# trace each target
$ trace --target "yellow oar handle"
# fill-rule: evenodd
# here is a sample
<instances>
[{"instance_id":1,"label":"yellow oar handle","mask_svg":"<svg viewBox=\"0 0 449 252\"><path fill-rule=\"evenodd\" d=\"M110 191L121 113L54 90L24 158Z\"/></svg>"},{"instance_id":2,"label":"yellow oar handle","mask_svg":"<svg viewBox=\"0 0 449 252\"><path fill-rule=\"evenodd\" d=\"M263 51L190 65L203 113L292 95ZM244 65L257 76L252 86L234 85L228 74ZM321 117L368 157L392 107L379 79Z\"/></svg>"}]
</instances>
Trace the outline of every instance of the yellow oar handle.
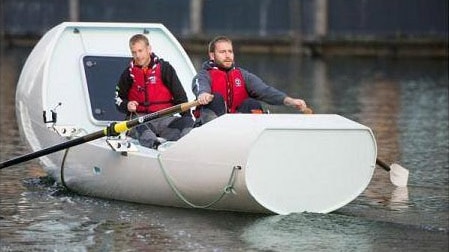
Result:
<instances>
[{"instance_id":1,"label":"yellow oar handle","mask_svg":"<svg viewBox=\"0 0 449 252\"><path fill-rule=\"evenodd\" d=\"M111 125L104 129L103 128L103 132L104 136L111 135L118 135L129 130L128 125L127 126L128 121L124 121L120 122L115 122L111 124Z\"/></svg>"}]
</instances>

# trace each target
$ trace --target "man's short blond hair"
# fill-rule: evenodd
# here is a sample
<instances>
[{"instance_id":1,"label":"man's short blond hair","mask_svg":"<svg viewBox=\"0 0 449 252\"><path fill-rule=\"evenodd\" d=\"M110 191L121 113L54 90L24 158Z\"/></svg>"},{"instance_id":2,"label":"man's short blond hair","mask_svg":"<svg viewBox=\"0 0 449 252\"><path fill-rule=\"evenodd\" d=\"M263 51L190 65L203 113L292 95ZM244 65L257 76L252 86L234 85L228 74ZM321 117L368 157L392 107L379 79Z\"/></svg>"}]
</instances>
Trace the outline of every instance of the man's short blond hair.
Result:
<instances>
[{"instance_id":1,"label":"man's short blond hair","mask_svg":"<svg viewBox=\"0 0 449 252\"><path fill-rule=\"evenodd\" d=\"M136 43L142 41L148 46L149 46L149 40L145 35L141 34L136 34L131 37L129 41L129 45L130 47Z\"/></svg>"}]
</instances>

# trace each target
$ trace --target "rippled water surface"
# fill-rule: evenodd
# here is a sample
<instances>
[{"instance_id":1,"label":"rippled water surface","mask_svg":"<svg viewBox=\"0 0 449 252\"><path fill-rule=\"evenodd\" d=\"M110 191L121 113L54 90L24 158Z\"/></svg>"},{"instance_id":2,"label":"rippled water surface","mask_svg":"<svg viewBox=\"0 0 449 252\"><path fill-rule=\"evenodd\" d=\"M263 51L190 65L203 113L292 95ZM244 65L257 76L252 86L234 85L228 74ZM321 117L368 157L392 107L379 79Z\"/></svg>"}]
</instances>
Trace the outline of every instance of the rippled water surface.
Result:
<instances>
[{"instance_id":1,"label":"rippled water surface","mask_svg":"<svg viewBox=\"0 0 449 252\"><path fill-rule=\"evenodd\" d=\"M448 251L449 213L448 184L449 180L448 91L447 60L406 59L400 60L340 58L322 60L270 55L237 55L240 64L291 95L303 97L316 113L336 113L369 126L376 136L379 157L389 164L396 162L410 170L409 187L396 189L390 182L388 173L378 167L368 188L356 199L345 207L328 214L299 213L282 216L171 208L128 203L81 196L68 192L49 179L35 160L0 170L0 251L207 251ZM22 66L31 48L5 48L1 56L0 103L1 107L0 126L1 161L29 152L20 137L15 119L14 90ZM295 111L280 107L269 107L272 112L294 113ZM192 56L195 66L200 66L203 56Z\"/></svg>"}]
</instances>

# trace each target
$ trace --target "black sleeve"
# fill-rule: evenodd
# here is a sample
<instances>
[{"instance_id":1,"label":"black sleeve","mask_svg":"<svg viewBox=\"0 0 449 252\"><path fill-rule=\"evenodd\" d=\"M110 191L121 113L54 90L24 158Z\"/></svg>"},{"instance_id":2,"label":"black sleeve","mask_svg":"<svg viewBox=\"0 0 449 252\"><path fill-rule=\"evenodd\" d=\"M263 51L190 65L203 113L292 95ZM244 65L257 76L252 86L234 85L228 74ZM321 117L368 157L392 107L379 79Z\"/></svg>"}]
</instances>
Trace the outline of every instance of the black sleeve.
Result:
<instances>
[{"instance_id":1,"label":"black sleeve","mask_svg":"<svg viewBox=\"0 0 449 252\"><path fill-rule=\"evenodd\" d=\"M129 69L127 67L122 73L119 80L115 90L115 103L117 110L123 113L127 114L129 113L127 108L128 100L128 94L129 90L131 87L132 83L132 79L129 73Z\"/></svg>"},{"instance_id":2,"label":"black sleeve","mask_svg":"<svg viewBox=\"0 0 449 252\"><path fill-rule=\"evenodd\" d=\"M168 87L171 92L173 96L174 101L173 101L175 105L183 103L188 101L187 95L179 79L175 70L171 65L170 63L165 61L161 60L161 71L163 83ZM191 116L190 109L189 111L184 112L180 115L185 116Z\"/></svg>"}]
</instances>

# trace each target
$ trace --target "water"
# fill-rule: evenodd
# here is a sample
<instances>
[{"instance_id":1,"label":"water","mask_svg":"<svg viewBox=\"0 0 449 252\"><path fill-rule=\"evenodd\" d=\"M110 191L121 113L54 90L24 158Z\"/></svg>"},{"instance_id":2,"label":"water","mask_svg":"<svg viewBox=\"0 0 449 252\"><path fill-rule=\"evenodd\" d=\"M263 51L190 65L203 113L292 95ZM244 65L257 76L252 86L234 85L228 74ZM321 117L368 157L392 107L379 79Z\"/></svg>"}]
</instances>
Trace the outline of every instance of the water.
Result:
<instances>
[{"instance_id":1,"label":"water","mask_svg":"<svg viewBox=\"0 0 449 252\"><path fill-rule=\"evenodd\" d=\"M159 207L86 197L68 192L48 179L36 160L0 170L0 251L277 251L448 251L449 226L449 197L448 82L447 61L414 59L399 60L340 58L323 60L303 59L291 56L255 55L238 55L240 64L291 95L303 97L316 113L337 113L371 127L376 136L379 158L390 164L396 161L411 171L408 188L396 188L389 181L389 174L380 168L376 169L373 179L363 194L346 206L330 214L299 213L282 216ZM1 161L29 152L20 136L15 119L14 96L17 79L30 48L5 48L1 56L1 79L0 86L1 106L0 127ZM292 109L269 106L272 112L295 113ZM191 56L197 68L201 63L203 56Z\"/></svg>"}]
</instances>

